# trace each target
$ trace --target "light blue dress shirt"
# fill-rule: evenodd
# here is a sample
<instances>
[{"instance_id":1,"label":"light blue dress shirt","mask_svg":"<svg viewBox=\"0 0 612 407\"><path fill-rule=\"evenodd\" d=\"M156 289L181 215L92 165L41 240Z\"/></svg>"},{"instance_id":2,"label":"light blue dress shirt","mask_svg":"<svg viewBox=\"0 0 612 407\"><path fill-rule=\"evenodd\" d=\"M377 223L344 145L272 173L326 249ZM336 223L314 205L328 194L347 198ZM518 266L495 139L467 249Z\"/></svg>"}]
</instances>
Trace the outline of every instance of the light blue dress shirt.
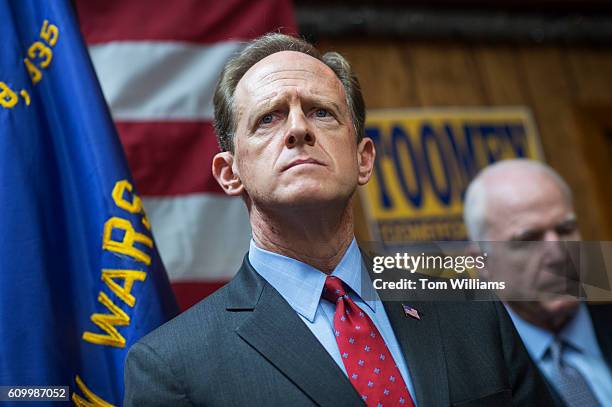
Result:
<instances>
[{"instance_id":1,"label":"light blue dress shirt","mask_svg":"<svg viewBox=\"0 0 612 407\"><path fill-rule=\"evenodd\" d=\"M249 260L254 269L272 286L276 289L294 310L346 375L346 371L335 339L333 325L335 305L321 298L322 292L327 275L311 266L294 259L261 249L251 239L249 254ZM354 238L348 249L332 274L342 280L353 292L351 298L372 320L382 335L416 405L415 393L407 365L383 306L371 283L362 284L363 281L369 281L363 260Z\"/></svg>"},{"instance_id":2,"label":"light blue dress shirt","mask_svg":"<svg viewBox=\"0 0 612 407\"><path fill-rule=\"evenodd\" d=\"M582 374L602 406L612 406L612 374L606 363L596 338L591 319L586 306L581 304L575 316L561 331L558 336L569 344L563 354L563 360L572 365ZM509 307L505 306L515 325L530 355L550 383L554 368L552 358L544 356L554 339L553 333L536 326L524 320Z\"/></svg>"}]
</instances>

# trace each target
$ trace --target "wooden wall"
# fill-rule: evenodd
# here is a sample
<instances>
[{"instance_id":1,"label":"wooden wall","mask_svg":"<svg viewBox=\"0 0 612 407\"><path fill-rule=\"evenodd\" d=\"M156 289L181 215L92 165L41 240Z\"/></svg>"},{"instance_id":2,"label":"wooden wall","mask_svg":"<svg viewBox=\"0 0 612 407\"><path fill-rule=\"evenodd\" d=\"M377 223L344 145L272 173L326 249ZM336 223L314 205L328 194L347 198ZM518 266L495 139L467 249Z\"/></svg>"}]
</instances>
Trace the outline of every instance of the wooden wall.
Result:
<instances>
[{"instance_id":1,"label":"wooden wall","mask_svg":"<svg viewBox=\"0 0 612 407\"><path fill-rule=\"evenodd\" d=\"M321 40L318 45L323 50L338 50L351 61L359 76L368 108L467 106L527 106L533 111L546 161L564 177L573 189L580 228L584 240L612 240L612 136L604 134L604 128L612 129L612 49L551 46L480 45L456 43L436 43L378 40Z\"/></svg>"}]
</instances>

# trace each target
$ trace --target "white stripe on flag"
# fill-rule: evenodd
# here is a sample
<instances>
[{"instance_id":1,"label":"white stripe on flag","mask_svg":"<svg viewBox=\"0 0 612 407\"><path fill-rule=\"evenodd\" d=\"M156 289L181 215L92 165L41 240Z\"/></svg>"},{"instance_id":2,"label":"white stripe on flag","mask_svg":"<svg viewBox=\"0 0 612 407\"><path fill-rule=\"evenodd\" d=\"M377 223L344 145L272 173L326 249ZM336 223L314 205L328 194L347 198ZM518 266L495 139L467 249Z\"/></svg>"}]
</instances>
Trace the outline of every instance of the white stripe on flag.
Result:
<instances>
[{"instance_id":1,"label":"white stripe on flag","mask_svg":"<svg viewBox=\"0 0 612 407\"><path fill-rule=\"evenodd\" d=\"M241 199L212 194L196 194L187 196L142 199L153 228L153 233L171 282L190 281L221 281L231 279L240 266L244 256L248 250L251 233L246 207Z\"/></svg>"},{"instance_id":2,"label":"white stripe on flag","mask_svg":"<svg viewBox=\"0 0 612 407\"><path fill-rule=\"evenodd\" d=\"M218 43L211 45L201 45L178 42L151 42L141 41L135 42L121 41L89 46L89 51L106 99L112 111L114 120L136 121L191 120L213 120L212 95L221 70L229 57L243 47L243 43L232 41Z\"/></svg>"}]
</instances>

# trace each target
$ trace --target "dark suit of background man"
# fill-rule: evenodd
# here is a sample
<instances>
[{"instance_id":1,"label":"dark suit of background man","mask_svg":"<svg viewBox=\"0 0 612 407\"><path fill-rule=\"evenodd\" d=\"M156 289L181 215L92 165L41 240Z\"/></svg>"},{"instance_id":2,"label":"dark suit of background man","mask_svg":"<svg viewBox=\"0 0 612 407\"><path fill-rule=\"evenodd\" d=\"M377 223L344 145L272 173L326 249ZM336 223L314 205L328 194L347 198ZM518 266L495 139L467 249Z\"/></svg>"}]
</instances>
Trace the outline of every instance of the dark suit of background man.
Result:
<instances>
[{"instance_id":1,"label":"dark suit of background man","mask_svg":"<svg viewBox=\"0 0 612 407\"><path fill-rule=\"evenodd\" d=\"M309 44L295 38L274 34L257 39L226 65L214 96L216 130L222 150L213 160L213 174L228 195L242 197L248 209L253 235L251 248L235 278L225 287L132 346L126 364L126 405L287 406L413 406L463 406L548 405L547 387L526 352L500 302L447 304L428 302L409 304L420 313L421 319L407 317L400 302L381 303L369 283L361 285L365 266L355 241L351 205L357 186L367 183L371 175L375 153L372 140L364 136L365 108L358 82L345 58L336 53L321 54Z\"/></svg>"},{"instance_id":2,"label":"dark suit of background man","mask_svg":"<svg viewBox=\"0 0 612 407\"><path fill-rule=\"evenodd\" d=\"M472 240L483 241L488 255L488 279L510 282L504 295L510 300L524 300L507 302L508 310L529 352L557 394L559 404L574 406L612 406L612 304L588 305L581 302L570 293L578 294L578 271L567 260L572 247L563 246L563 242L580 240L570 189L563 179L549 167L540 162L520 159L502 161L486 168L472 181L466 193L465 210L465 222ZM510 242L507 244L492 244L487 241Z\"/></svg>"}]
</instances>

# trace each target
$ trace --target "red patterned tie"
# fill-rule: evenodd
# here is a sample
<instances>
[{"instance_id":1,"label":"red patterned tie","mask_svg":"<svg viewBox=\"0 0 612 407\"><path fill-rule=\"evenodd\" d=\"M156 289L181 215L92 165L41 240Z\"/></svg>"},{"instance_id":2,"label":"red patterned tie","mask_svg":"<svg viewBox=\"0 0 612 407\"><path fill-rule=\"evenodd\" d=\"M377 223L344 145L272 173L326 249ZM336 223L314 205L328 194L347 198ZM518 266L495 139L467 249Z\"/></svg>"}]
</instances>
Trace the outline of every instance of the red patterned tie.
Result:
<instances>
[{"instance_id":1,"label":"red patterned tie","mask_svg":"<svg viewBox=\"0 0 612 407\"><path fill-rule=\"evenodd\" d=\"M333 276L327 276L322 297L336 305L334 320L334 331L336 339L349 379L366 404L371 407L396 406L404 406L415 407L406 385L381 335L369 316L354 303L345 292L343 281Z\"/></svg>"}]
</instances>

